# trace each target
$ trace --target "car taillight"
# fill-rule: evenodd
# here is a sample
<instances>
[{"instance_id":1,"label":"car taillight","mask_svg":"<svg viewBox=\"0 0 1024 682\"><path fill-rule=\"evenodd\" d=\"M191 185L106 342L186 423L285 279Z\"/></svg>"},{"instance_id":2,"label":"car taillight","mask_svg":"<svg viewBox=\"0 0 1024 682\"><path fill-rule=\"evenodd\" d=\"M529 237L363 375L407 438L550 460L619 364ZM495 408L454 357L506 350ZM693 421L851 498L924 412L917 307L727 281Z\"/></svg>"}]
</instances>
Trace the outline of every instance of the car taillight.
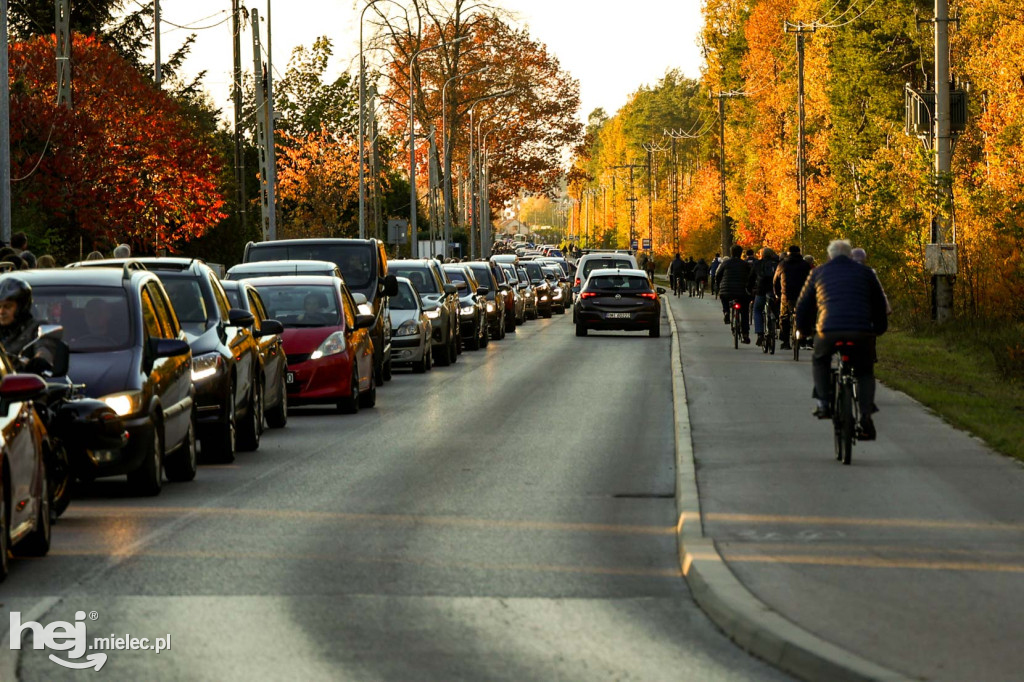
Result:
<instances>
[{"instance_id":1,"label":"car taillight","mask_svg":"<svg viewBox=\"0 0 1024 682\"><path fill-rule=\"evenodd\" d=\"M579 285L580 287L581 282L580 278L577 278L576 277L574 286L578 287Z\"/></svg>"},{"instance_id":2,"label":"car taillight","mask_svg":"<svg viewBox=\"0 0 1024 682\"><path fill-rule=\"evenodd\" d=\"M598 294L594 292L584 292L580 294L580 298L583 299L592 298L598 296Z\"/></svg>"},{"instance_id":3,"label":"car taillight","mask_svg":"<svg viewBox=\"0 0 1024 682\"><path fill-rule=\"evenodd\" d=\"M653 292L645 292L640 294L641 297L650 299L655 300L658 298L657 294Z\"/></svg>"}]
</instances>

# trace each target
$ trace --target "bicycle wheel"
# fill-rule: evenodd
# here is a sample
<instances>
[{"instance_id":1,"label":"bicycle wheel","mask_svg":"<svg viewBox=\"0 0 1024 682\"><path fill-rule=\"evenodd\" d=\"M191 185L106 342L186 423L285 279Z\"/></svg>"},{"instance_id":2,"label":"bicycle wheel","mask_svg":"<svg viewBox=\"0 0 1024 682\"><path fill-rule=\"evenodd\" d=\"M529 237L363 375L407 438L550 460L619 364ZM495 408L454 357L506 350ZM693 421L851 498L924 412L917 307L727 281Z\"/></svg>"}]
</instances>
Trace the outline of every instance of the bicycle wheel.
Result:
<instances>
[{"instance_id":1,"label":"bicycle wheel","mask_svg":"<svg viewBox=\"0 0 1024 682\"><path fill-rule=\"evenodd\" d=\"M777 335L776 324L776 320L771 319L766 330L766 336L765 341L769 354L774 355L776 350Z\"/></svg>"},{"instance_id":2,"label":"bicycle wheel","mask_svg":"<svg viewBox=\"0 0 1024 682\"><path fill-rule=\"evenodd\" d=\"M800 345L801 341L796 330L796 320L794 315L791 319L791 330L790 334L794 361L799 361L800 355Z\"/></svg>"},{"instance_id":3,"label":"bicycle wheel","mask_svg":"<svg viewBox=\"0 0 1024 682\"><path fill-rule=\"evenodd\" d=\"M734 346L734 349L738 349L739 345L740 337L740 326L738 317L738 313L734 310L732 314L731 323L732 321L732 330Z\"/></svg>"},{"instance_id":4,"label":"bicycle wheel","mask_svg":"<svg viewBox=\"0 0 1024 682\"><path fill-rule=\"evenodd\" d=\"M839 412L840 416L840 435L841 460L844 465L850 465L852 458L852 450L855 432L855 420L853 406L853 391L849 381L844 379L840 386Z\"/></svg>"}]
</instances>

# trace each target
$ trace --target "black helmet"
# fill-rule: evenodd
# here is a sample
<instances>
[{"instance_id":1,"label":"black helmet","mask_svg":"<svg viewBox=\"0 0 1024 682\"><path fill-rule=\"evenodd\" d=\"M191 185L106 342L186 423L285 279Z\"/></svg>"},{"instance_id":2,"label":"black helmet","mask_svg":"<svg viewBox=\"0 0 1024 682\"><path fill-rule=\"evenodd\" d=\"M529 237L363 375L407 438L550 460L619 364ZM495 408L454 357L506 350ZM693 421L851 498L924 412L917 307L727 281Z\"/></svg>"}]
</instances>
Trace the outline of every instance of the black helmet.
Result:
<instances>
[{"instance_id":1,"label":"black helmet","mask_svg":"<svg viewBox=\"0 0 1024 682\"><path fill-rule=\"evenodd\" d=\"M21 278L13 276L9 276L0 278L0 301L14 301L17 305L16 319L20 320L26 318L31 315L32 299L32 290L30 285Z\"/></svg>"}]
</instances>

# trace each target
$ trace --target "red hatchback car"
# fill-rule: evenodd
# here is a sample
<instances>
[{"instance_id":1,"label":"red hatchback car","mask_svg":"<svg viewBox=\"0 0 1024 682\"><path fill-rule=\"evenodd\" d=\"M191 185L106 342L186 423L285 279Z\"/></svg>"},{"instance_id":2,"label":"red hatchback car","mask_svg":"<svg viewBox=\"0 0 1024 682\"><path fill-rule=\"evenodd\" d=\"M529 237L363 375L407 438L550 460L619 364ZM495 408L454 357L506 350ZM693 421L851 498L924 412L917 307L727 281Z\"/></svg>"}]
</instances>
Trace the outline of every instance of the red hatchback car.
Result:
<instances>
[{"instance_id":1,"label":"red hatchback car","mask_svg":"<svg viewBox=\"0 0 1024 682\"><path fill-rule=\"evenodd\" d=\"M287 360L286 384L289 405L335 403L343 413L355 413L362 407L374 407L376 399L376 385L373 378L373 346L369 331L375 321L374 315L360 314L356 302L341 278L323 276L284 276L257 278L248 281L259 291L270 317L281 322L284 328L282 338Z\"/></svg>"}]
</instances>

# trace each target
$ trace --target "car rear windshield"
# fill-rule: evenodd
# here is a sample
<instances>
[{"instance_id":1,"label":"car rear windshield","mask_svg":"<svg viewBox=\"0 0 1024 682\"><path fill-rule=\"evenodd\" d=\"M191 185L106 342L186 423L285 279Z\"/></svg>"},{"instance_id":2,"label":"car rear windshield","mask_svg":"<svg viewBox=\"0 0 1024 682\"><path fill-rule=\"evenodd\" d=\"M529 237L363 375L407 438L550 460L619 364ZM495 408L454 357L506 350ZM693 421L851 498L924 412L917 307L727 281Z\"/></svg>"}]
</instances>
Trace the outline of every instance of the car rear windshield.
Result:
<instances>
[{"instance_id":1,"label":"car rear windshield","mask_svg":"<svg viewBox=\"0 0 1024 682\"><path fill-rule=\"evenodd\" d=\"M583 279L585 279L595 270L621 268L633 268L635 267L631 261L624 259L588 259L583 266Z\"/></svg>"},{"instance_id":2,"label":"car rear windshield","mask_svg":"<svg viewBox=\"0 0 1024 682\"><path fill-rule=\"evenodd\" d=\"M492 274L488 266L484 265L473 265L469 266L477 279L480 286L488 287L488 292L487 296L488 300L494 300L496 294L494 285L491 281Z\"/></svg>"},{"instance_id":3,"label":"car rear windshield","mask_svg":"<svg viewBox=\"0 0 1024 682\"><path fill-rule=\"evenodd\" d=\"M509 279L512 284L518 284L518 276L515 268L511 265L506 265L502 264L501 267L503 271L507 274Z\"/></svg>"},{"instance_id":4,"label":"car rear windshield","mask_svg":"<svg viewBox=\"0 0 1024 682\"><path fill-rule=\"evenodd\" d=\"M42 323L61 325L64 329L63 339L74 353L102 352L127 349L131 344L129 304L124 289L111 287L62 286L37 286L33 288L33 316Z\"/></svg>"},{"instance_id":5,"label":"car rear windshield","mask_svg":"<svg viewBox=\"0 0 1024 682\"><path fill-rule=\"evenodd\" d=\"M604 275L591 278L588 283L587 290L592 290L625 292L646 292L650 291L650 284L646 277L627 275Z\"/></svg>"},{"instance_id":6,"label":"car rear windshield","mask_svg":"<svg viewBox=\"0 0 1024 682\"><path fill-rule=\"evenodd\" d=\"M529 275L532 282L539 282L544 280L544 273L540 264L532 261L526 261L523 266Z\"/></svg>"},{"instance_id":7,"label":"car rear windshield","mask_svg":"<svg viewBox=\"0 0 1024 682\"><path fill-rule=\"evenodd\" d=\"M417 307L417 296L412 286L404 283L399 283L398 292L395 296L390 297L390 307L395 310L415 310Z\"/></svg>"},{"instance_id":8,"label":"car rear windshield","mask_svg":"<svg viewBox=\"0 0 1024 682\"><path fill-rule=\"evenodd\" d=\"M189 273L175 273L161 271L157 273L170 299L182 327L188 332L194 334L200 334L207 329L208 324L212 324L210 311L217 309L215 303L207 298L196 275Z\"/></svg>"},{"instance_id":9,"label":"car rear windshield","mask_svg":"<svg viewBox=\"0 0 1024 682\"><path fill-rule=\"evenodd\" d=\"M297 328L339 326L341 322L338 299L334 287L327 285L260 285L258 290L262 298L268 317L280 321L284 327Z\"/></svg>"},{"instance_id":10,"label":"car rear windshield","mask_svg":"<svg viewBox=\"0 0 1024 682\"><path fill-rule=\"evenodd\" d=\"M394 265L389 268L389 273L399 277L404 277L409 279L413 283L420 294L434 294L441 293L438 288L435 278L427 266L410 266Z\"/></svg>"},{"instance_id":11,"label":"car rear windshield","mask_svg":"<svg viewBox=\"0 0 1024 682\"><path fill-rule=\"evenodd\" d=\"M225 286L225 292L232 308L243 308L241 302L241 298L239 290Z\"/></svg>"},{"instance_id":12,"label":"car rear windshield","mask_svg":"<svg viewBox=\"0 0 1024 682\"><path fill-rule=\"evenodd\" d=\"M465 293L469 285L468 280L464 272L458 269L446 269L445 271L452 283L458 287L460 291ZM463 283L463 286L459 287L459 283Z\"/></svg>"},{"instance_id":13,"label":"car rear windshield","mask_svg":"<svg viewBox=\"0 0 1024 682\"><path fill-rule=\"evenodd\" d=\"M374 266L374 248L372 244L338 244L327 242L310 243L274 244L266 246L259 245L251 247L247 256L247 262L255 262L275 260L319 260L332 262L336 264L350 290L362 293L371 299L376 279L376 270Z\"/></svg>"}]
</instances>

